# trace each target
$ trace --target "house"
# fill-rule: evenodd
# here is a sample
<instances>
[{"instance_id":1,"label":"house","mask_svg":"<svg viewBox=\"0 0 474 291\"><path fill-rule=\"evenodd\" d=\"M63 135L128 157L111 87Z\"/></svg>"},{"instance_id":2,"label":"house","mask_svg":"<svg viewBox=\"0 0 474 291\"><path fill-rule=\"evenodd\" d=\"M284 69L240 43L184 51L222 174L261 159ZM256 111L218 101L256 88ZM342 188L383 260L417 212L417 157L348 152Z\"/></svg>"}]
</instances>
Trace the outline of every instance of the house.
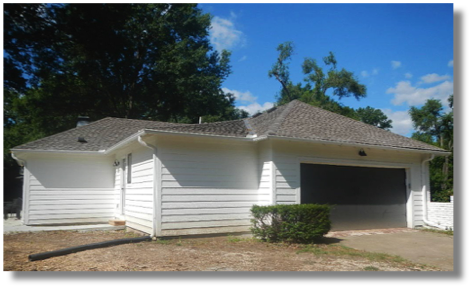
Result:
<instances>
[{"instance_id":1,"label":"house","mask_svg":"<svg viewBox=\"0 0 474 291\"><path fill-rule=\"evenodd\" d=\"M203 124L182 124L113 118L107 118L13 148L12 155L24 168L24 224L31 225L90 223L105 222L114 218L124 219L128 227L156 236L167 236L248 231L250 223L249 208L255 204L327 203L335 205L331 215L334 229L365 229L403 227L413 228L431 223L427 219L427 202L429 198L429 161L435 156L451 154L444 150L295 100L247 119Z\"/></svg>"}]
</instances>

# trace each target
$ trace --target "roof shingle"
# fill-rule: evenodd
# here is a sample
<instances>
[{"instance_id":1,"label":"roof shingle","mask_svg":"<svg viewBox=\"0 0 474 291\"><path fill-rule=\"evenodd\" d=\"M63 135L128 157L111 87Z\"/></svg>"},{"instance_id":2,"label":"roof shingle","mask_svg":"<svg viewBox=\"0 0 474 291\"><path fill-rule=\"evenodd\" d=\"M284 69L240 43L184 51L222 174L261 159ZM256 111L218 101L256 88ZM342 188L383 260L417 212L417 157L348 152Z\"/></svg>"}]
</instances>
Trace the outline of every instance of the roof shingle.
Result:
<instances>
[{"instance_id":1,"label":"roof shingle","mask_svg":"<svg viewBox=\"0 0 474 291\"><path fill-rule=\"evenodd\" d=\"M397 148L436 151L444 152L445 150L416 140L387 131L371 125L307 104L295 99L294 101L279 107L275 111L268 113L264 113L256 117L251 121L251 125L255 127L259 135L271 135L283 137L354 144L382 146Z\"/></svg>"},{"instance_id":2,"label":"roof shingle","mask_svg":"<svg viewBox=\"0 0 474 291\"><path fill-rule=\"evenodd\" d=\"M214 135L242 137L246 136L247 130L244 124L243 120L220 122L205 124L183 124L141 120L114 118L109 117L91 123L87 125L75 128L50 136L21 145L13 148L12 150L47 150L70 151L98 151L107 149L141 130L147 129L174 132ZM78 142L78 137L82 137L87 141L84 143Z\"/></svg>"},{"instance_id":3,"label":"roof shingle","mask_svg":"<svg viewBox=\"0 0 474 291\"><path fill-rule=\"evenodd\" d=\"M274 108L246 120L238 120L200 124L183 124L115 118L107 118L76 128L15 147L11 150L57 150L80 151L98 151L107 149L141 130L150 129L171 132L246 138L249 132L248 125L258 137L267 136L273 136L289 138L314 140L324 142L337 142L350 144L371 145L392 148L423 150L445 152L443 149L420 142L325 110L296 100L287 104ZM78 142L78 137L83 137L87 142L83 143Z\"/></svg>"}]
</instances>

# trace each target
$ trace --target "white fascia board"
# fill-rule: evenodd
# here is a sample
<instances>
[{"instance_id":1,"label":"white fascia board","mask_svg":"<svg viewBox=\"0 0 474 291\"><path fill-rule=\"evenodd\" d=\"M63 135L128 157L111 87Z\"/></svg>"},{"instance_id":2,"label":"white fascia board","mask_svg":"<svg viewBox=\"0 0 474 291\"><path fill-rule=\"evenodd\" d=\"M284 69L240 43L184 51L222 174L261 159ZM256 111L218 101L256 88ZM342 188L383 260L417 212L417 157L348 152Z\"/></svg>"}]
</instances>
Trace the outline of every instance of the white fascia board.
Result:
<instances>
[{"instance_id":1,"label":"white fascia board","mask_svg":"<svg viewBox=\"0 0 474 291\"><path fill-rule=\"evenodd\" d=\"M63 150L50 150L30 149L12 149L11 152L16 154L29 153L36 153L57 154L69 154L90 155L103 155L105 152L105 150L95 151L83 151Z\"/></svg>"}]
</instances>

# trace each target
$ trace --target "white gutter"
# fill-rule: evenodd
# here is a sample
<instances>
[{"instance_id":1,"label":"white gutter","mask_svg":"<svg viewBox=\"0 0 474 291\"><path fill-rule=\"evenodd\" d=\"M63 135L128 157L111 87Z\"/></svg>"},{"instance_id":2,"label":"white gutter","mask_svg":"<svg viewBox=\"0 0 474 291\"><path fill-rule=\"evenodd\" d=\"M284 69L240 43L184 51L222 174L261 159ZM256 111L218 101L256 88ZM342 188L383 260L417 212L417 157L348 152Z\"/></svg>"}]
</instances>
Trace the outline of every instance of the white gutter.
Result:
<instances>
[{"instance_id":1,"label":"white gutter","mask_svg":"<svg viewBox=\"0 0 474 291\"><path fill-rule=\"evenodd\" d=\"M152 232L151 237L154 238L161 236L161 194L158 190L158 183L162 184L161 183L161 178L159 182L157 179L158 174L157 171L160 166L158 163L158 151L157 147L147 143L142 139L143 134L138 136L137 141L143 146L153 150L153 209L153 215Z\"/></svg>"},{"instance_id":2,"label":"white gutter","mask_svg":"<svg viewBox=\"0 0 474 291\"><path fill-rule=\"evenodd\" d=\"M445 230L446 226L439 225L435 223L428 220L428 203L430 203L428 195L428 190L427 190L429 183L429 170L428 172L429 167L428 162L434 159L435 155L433 153L430 157L422 161L422 176L423 186L422 190L423 212L423 223L429 226Z\"/></svg>"},{"instance_id":3,"label":"white gutter","mask_svg":"<svg viewBox=\"0 0 474 291\"><path fill-rule=\"evenodd\" d=\"M95 155L102 155L106 152L105 150L93 151L84 151L64 150L50 150L30 149L11 149L12 154L14 152L23 153L21 152L30 153L38 153L59 154L77 154L84 155L82 154Z\"/></svg>"},{"instance_id":4,"label":"white gutter","mask_svg":"<svg viewBox=\"0 0 474 291\"><path fill-rule=\"evenodd\" d=\"M14 152L11 152L11 155L14 160L16 160L19 165L23 167L26 165L26 160L21 159L16 156Z\"/></svg>"}]
</instances>

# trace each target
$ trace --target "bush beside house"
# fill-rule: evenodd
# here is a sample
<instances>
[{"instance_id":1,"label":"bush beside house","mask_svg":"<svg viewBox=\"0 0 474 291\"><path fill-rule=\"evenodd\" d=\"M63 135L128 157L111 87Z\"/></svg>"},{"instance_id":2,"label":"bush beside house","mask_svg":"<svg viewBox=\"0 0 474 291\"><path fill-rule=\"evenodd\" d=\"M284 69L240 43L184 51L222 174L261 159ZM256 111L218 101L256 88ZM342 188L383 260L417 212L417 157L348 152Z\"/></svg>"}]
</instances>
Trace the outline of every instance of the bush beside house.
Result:
<instances>
[{"instance_id":1,"label":"bush beside house","mask_svg":"<svg viewBox=\"0 0 474 291\"><path fill-rule=\"evenodd\" d=\"M328 233L331 227L331 223L329 217L331 208L329 205L307 204L296 204L292 205L282 205L260 206L254 205L251 209L251 213L253 217L251 221L252 224L251 231L254 236L265 241L274 242L282 242L280 241L305 243L312 242Z\"/></svg>"}]
</instances>

